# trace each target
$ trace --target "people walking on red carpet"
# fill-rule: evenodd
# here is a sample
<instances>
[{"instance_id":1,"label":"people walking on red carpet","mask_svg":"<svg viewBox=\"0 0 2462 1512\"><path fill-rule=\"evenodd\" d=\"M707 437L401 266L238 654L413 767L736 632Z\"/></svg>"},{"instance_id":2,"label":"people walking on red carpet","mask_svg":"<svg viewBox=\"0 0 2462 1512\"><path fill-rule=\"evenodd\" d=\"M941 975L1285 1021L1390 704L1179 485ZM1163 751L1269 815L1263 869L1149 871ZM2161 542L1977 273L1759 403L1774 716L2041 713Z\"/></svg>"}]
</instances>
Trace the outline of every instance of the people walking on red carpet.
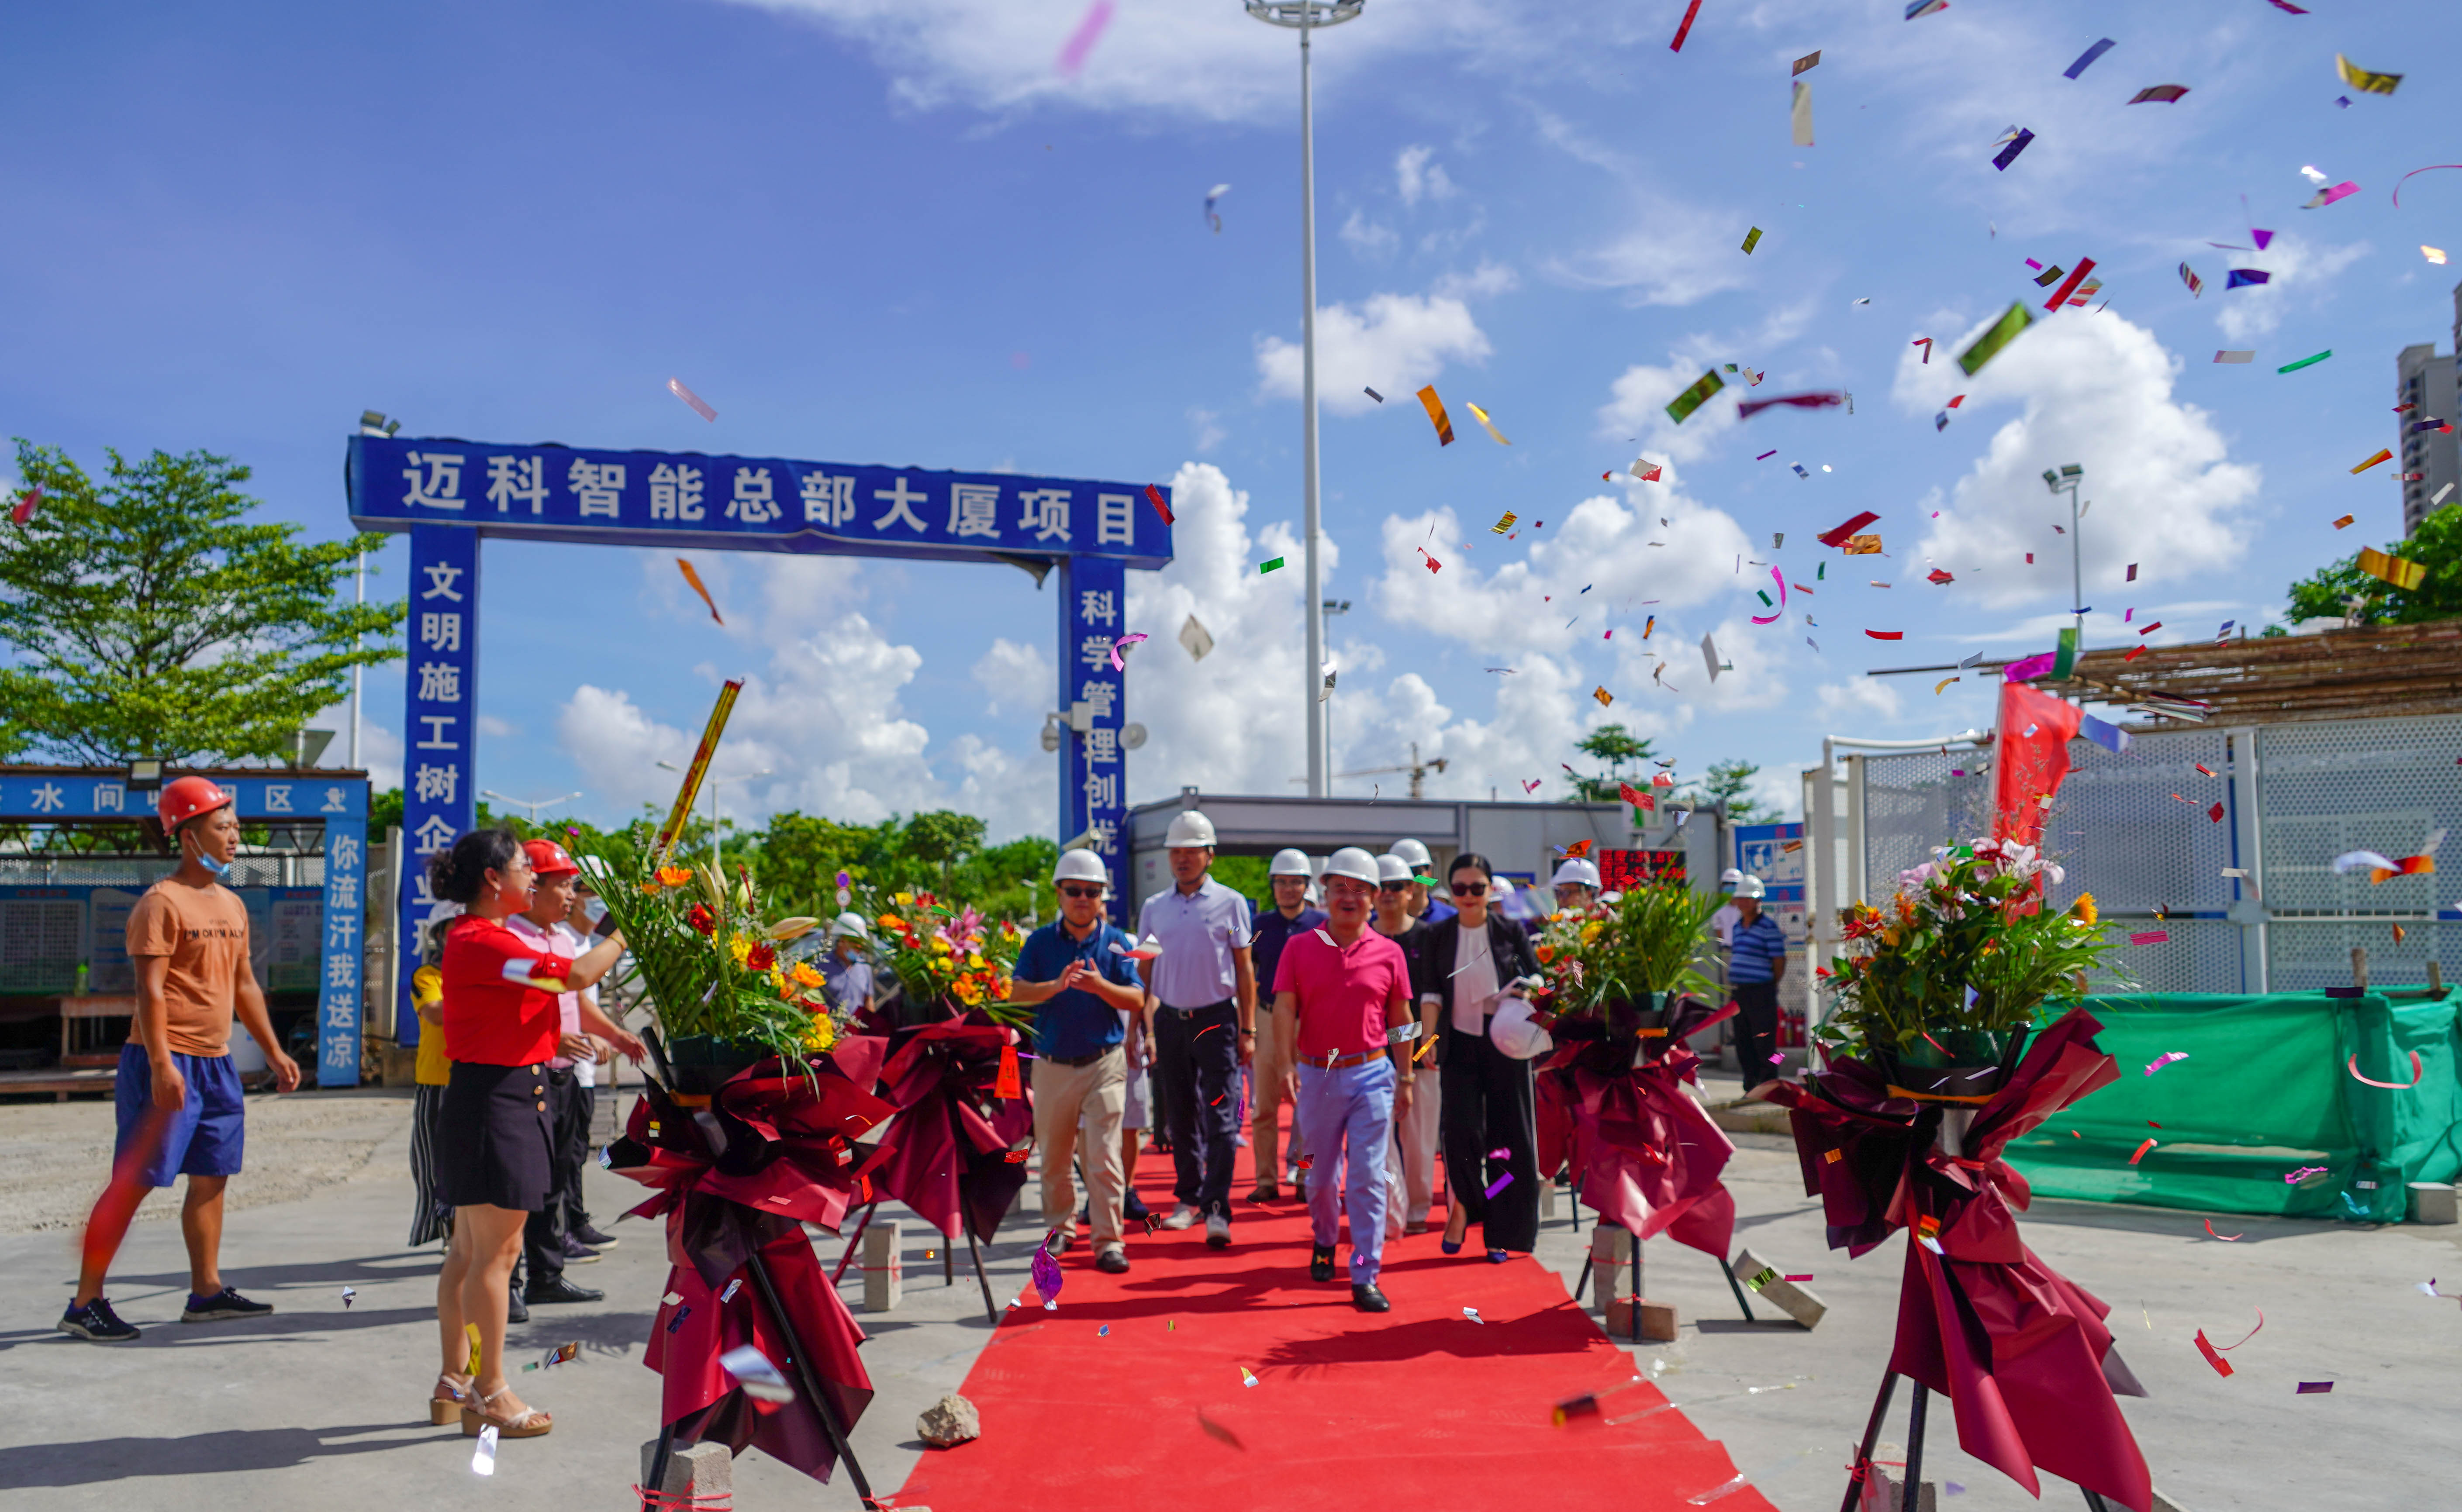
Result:
<instances>
[{"instance_id":1,"label":"people walking on red carpet","mask_svg":"<svg viewBox=\"0 0 2462 1512\"><path fill-rule=\"evenodd\" d=\"M1389 1237L1424 1233L1436 1188L1436 1168L1440 1128L1440 1100L1435 1080L1418 1085L1409 1112L1396 1118L1395 1138L1389 1152ZM1431 926L1409 912L1409 899L1415 884L1410 862L1391 853L1377 857L1379 885L1371 927L1401 947L1412 980L1417 981L1417 957L1430 933ZM1437 1027L1432 1007L1420 1014L1422 1038L1412 1046L1415 1053L1425 1050ZM1415 1063L1425 1070L1434 1062L1422 1054Z\"/></svg>"},{"instance_id":2,"label":"people walking on red carpet","mask_svg":"<svg viewBox=\"0 0 2462 1512\"><path fill-rule=\"evenodd\" d=\"M1444 1110L1443 1137L1451 1197L1447 1227L1440 1246L1447 1255L1459 1252L1471 1221L1480 1223L1483 1247L1490 1262L1501 1263L1514 1251L1529 1252L1536 1245L1539 1218L1539 1180L1534 1121L1534 1088L1530 1064L1506 1054L1488 1036L1487 1026L1511 985L1540 974L1535 953L1525 933L1488 906L1494 875L1485 857L1464 851L1451 863L1448 887L1458 914L1432 927L1418 957L1420 1002L1435 1011L1440 1035L1435 1054Z\"/></svg>"},{"instance_id":3,"label":"people walking on red carpet","mask_svg":"<svg viewBox=\"0 0 2462 1512\"><path fill-rule=\"evenodd\" d=\"M1349 1270L1354 1306L1367 1312L1386 1312L1392 1305L1379 1288L1387 1201L1386 1155L1397 1111L1408 1114L1413 1095L1411 984L1401 947L1369 926L1370 907L1381 879L1375 859L1358 847L1343 847L1330 857L1324 879L1329 922L1325 928L1295 937L1285 949L1278 967L1272 1022L1287 1062L1297 1062L1288 1086L1314 1161L1307 1194L1313 1242L1310 1279L1331 1281L1341 1219L1337 1203L1348 1210L1351 1246Z\"/></svg>"},{"instance_id":4,"label":"people walking on red carpet","mask_svg":"<svg viewBox=\"0 0 2462 1512\"><path fill-rule=\"evenodd\" d=\"M1324 926L1328 915L1307 903L1312 873L1307 856L1298 848L1284 848L1271 859L1268 873L1273 907L1259 909L1252 922L1252 966L1259 984L1260 1033L1251 1069L1254 1093L1248 1117L1257 1184L1248 1197L1253 1203L1279 1200L1281 1174L1289 1169L1295 1188L1304 1195L1306 1145L1295 1124L1288 1146L1286 1167L1280 1136L1280 1118L1288 1065L1274 1059L1278 1037L1270 1031L1271 987L1282 951L1291 937Z\"/></svg>"},{"instance_id":5,"label":"people walking on red carpet","mask_svg":"<svg viewBox=\"0 0 2462 1512\"><path fill-rule=\"evenodd\" d=\"M558 993L588 987L602 978L623 952L622 936L615 933L575 959L515 933L505 922L534 903L531 862L517 839L502 828L467 832L429 860L431 893L466 908L449 926L443 954L442 1025L452 1066L437 1127L435 1158L439 1197L454 1208L451 1241L439 1279L437 1307L443 1364L430 1399L432 1421L458 1419L468 1437L493 1426L506 1438L544 1436L552 1420L516 1398L505 1374L503 1350L511 1271L521 1254L526 1222L548 1203L554 1182L548 1076L550 1060L571 1047L562 1033ZM641 1040L586 1006L580 1021L637 1060L646 1052ZM465 1374L467 1328L479 1333L476 1374Z\"/></svg>"},{"instance_id":6,"label":"people walking on red carpet","mask_svg":"<svg viewBox=\"0 0 2462 1512\"><path fill-rule=\"evenodd\" d=\"M241 834L232 795L204 777L188 776L164 785L157 816L181 855L178 868L146 891L126 919L126 948L136 967L138 1008L119 1063L116 1084L118 1124L113 1176L88 1221L76 1292L57 1329L94 1342L134 1341L141 1331L119 1318L103 1292L105 1274L129 1224L148 1190L188 1177L180 1219L190 1263L190 1290L181 1321L190 1323L268 1315L272 1305L248 1300L222 1281L218 1267L226 1186L242 1166L245 1135L243 1091L227 1049L234 1016L262 1047L282 1093L299 1085L299 1067L282 1049L251 969L247 907L222 882L237 854Z\"/></svg>"},{"instance_id":7,"label":"people walking on red carpet","mask_svg":"<svg viewBox=\"0 0 2462 1512\"><path fill-rule=\"evenodd\" d=\"M1203 814L1189 808L1173 818L1164 840L1175 884L1144 901L1136 931L1163 948L1146 971L1159 1099L1165 1111L1176 1168L1176 1209L1163 1225L1181 1230L1203 1219L1209 1246L1223 1247L1230 1244L1230 1197L1239 1117L1240 1069L1254 1058L1257 995L1250 957L1250 908L1242 895L1207 875L1215 854L1215 829Z\"/></svg>"},{"instance_id":8,"label":"people walking on red carpet","mask_svg":"<svg viewBox=\"0 0 2462 1512\"><path fill-rule=\"evenodd\" d=\"M1028 934L1014 964L1011 1001L1035 1006L1032 1099L1045 1225L1059 1234L1054 1253L1064 1251L1074 1237L1076 1203L1070 1169L1082 1151L1088 1193L1088 1214L1097 1267L1112 1274L1129 1269L1124 1242L1121 1130L1128 1075L1123 1011L1136 1011L1144 997L1136 964L1126 954L1135 943L1101 917L1109 874L1097 853L1082 849L1063 852L1053 874L1061 917Z\"/></svg>"}]
</instances>

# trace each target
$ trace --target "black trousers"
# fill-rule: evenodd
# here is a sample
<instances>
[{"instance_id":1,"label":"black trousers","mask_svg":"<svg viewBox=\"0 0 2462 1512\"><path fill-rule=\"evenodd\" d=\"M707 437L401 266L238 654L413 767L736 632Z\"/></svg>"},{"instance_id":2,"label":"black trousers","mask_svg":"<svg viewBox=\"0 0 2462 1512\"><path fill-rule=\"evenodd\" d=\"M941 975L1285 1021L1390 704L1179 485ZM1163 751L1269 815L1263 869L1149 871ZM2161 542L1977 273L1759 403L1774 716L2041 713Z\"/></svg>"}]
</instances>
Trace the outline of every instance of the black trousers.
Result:
<instances>
[{"instance_id":1,"label":"black trousers","mask_svg":"<svg viewBox=\"0 0 2462 1512\"><path fill-rule=\"evenodd\" d=\"M524 1228L524 1254L529 1284L537 1284L561 1275L565 1267L564 1246L568 1233L568 1199L580 1183L579 1159L567 1156L572 1142L570 1137L576 1103L580 1111L579 1143L586 1154L590 1104L574 1096L580 1092L573 1070L548 1068L545 1073L551 1134L550 1149L553 1182L541 1208L529 1216Z\"/></svg>"},{"instance_id":2,"label":"black trousers","mask_svg":"<svg viewBox=\"0 0 2462 1512\"><path fill-rule=\"evenodd\" d=\"M1535 1093L1530 1063L1504 1054L1485 1036L1449 1033L1438 1075L1442 1098L1440 1130L1450 1194L1482 1228L1482 1248L1529 1252L1535 1247L1539 1225L1539 1177L1535 1148ZM1491 1200L1484 1193L1500 1177L1511 1177Z\"/></svg>"},{"instance_id":3,"label":"black trousers","mask_svg":"<svg viewBox=\"0 0 2462 1512\"><path fill-rule=\"evenodd\" d=\"M1778 1001L1776 982L1743 982L1731 985L1739 1011L1736 1022L1736 1035L1742 1084L1747 1092L1761 1081L1779 1079L1771 1058L1777 1052Z\"/></svg>"},{"instance_id":4,"label":"black trousers","mask_svg":"<svg viewBox=\"0 0 2462 1512\"><path fill-rule=\"evenodd\" d=\"M568 1234L593 1225L584 1202L583 1175L591 1158L591 1137L594 1115L594 1086L580 1084L576 1078L568 1114L555 1124L554 1151L559 1176L563 1178L563 1213Z\"/></svg>"},{"instance_id":5,"label":"black trousers","mask_svg":"<svg viewBox=\"0 0 2462 1512\"><path fill-rule=\"evenodd\" d=\"M1176 1201L1196 1207L1202 1217L1229 1220L1240 1088L1236 1004L1229 1001L1187 1012L1161 1005L1155 1012L1156 1064L1153 1086L1163 1101L1162 1113L1173 1148Z\"/></svg>"}]
</instances>

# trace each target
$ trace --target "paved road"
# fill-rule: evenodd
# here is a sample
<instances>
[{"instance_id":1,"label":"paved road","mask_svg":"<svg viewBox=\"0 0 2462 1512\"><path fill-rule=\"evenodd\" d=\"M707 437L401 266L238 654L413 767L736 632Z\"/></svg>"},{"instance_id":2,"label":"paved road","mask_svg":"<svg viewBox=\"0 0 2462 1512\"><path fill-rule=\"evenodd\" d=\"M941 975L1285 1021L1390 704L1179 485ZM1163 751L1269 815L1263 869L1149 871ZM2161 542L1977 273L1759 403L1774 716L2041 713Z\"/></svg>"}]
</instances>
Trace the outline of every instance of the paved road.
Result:
<instances>
[{"instance_id":1,"label":"paved road","mask_svg":"<svg viewBox=\"0 0 2462 1512\"><path fill-rule=\"evenodd\" d=\"M0 1235L0 1270L16 1282L0 1338L0 1508L130 1507L150 1497L290 1512L378 1505L625 1507L638 1445L654 1430L655 1382L638 1356L664 1271L656 1233L636 1220L621 1225L622 1246L573 1275L612 1293L606 1305L539 1310L515 1340L534 1354L576 1339L583 1360L520 1383L560 1424L548 1439L505 1445L493 1481L472 1477L459 1430L427 1428L421 1404L434 1370L433 1252L405 1249L408 1186L399 1132L346 1175L308 1196L235 1213L227 1241L227 1274L283 1310L256 1324L178 1325L185 1271L174 1225L135 1227L113 1295L146 1338L110 1350L50 1332L74 1274L71 1232ZM2154 1396L2125 1405L2165 1491L2191 1512L2284 1506L2287 1493L2345 1510L2441 1505L2451 1443L2451 1362L2462 1339L2462 1305L2422 1297L2415 1285L2433 1276L2462 1291L2462 1227L2367 1229L2257 1218L2216 1224L2239 1243L2209 1241L2200 1217L2155 1209L2045 1202L2026 1221L2026 1237L2047 1260L2112 1304L2124 1352ZM1681 1310L1682 1337L1636 1358L1787 1512L1825 1512L1837 1504L1846 1449L1867 1414L1894 1316L1901 1255L1890 1247L1853 1263L1828 1251L1784 1140L1748 1135L1730 1173L1746 1242L1790 1270L1809 1271L1832 1312L1816 1332L1742 1321L1711 1261L1663 1241L1648 1246L1645 1292ZM919 1237L907 1245L911 1300L894 1316L863 1318L878 1397L855 1437L877 1489L896 1489L925 1452L912 1437L916 1414L961 1380L988 1333L973 1286L943 1287ZM1961 1484L1957 1512L2013 1512L2038 1504L1998 1474L1957 1453L1944 1414L1927 1454L1932 1478ZM821 1489L754 1452L737 1462L739 1508L854 1506L845 1483ZM1014 1218L988 1257L999 1301L1017 1294L1037 1225ZM1586 1246L1562 1205L1543 1238L1542 1258L1571 1278ZM2267 1323L2220 1379L2192 1349L2197 1328L2225 1343L2252 1328L2261 1307ZM635 1187L593 1169L593 1201L603 1224ZM15 1150L23 1107L0 1108L0 1150ZM2079 1505L2073 1491L2047 1480L2043 1506ZM2295 1381L2335 1379L2332 1395L2294 1395ZM1497 1403L1498 1412L1544 1411L1545 1403ZM930 1503L928 1461L915 1501Z\"/></svg>"}]
</instances>

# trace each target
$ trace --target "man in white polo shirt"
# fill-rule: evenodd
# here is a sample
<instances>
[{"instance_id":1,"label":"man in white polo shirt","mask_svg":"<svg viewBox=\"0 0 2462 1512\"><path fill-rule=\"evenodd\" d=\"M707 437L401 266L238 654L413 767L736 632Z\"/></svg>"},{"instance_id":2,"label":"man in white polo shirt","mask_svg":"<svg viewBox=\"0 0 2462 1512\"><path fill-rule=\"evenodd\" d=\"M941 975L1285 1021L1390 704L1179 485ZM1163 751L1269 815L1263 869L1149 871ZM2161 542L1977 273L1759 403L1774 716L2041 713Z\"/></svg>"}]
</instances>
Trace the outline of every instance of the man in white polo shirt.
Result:
<instances>
[{"instance_id":1,"label":"man in white polo shirt","mask_svg":"<svg viewBox=\"0 0 2462 1512\"><path fill-rule=\"evenodd\" d=\"M1164 840L1176 885L1144 901L1136 932L1158 943L1162 950L1144 970L1159 1101L1164 1106L1176 1170L1176 1208L1163 1226L1184 1230L1202 1217L1211 1247L1228 1246L1241 1067L1251 1061L1255 1047L1255 988L1250 958L1251 912L1244 897L1208 876L1216 836L1210 820L1192 808L1174 818Z\"/></svg>"}]
</instances>

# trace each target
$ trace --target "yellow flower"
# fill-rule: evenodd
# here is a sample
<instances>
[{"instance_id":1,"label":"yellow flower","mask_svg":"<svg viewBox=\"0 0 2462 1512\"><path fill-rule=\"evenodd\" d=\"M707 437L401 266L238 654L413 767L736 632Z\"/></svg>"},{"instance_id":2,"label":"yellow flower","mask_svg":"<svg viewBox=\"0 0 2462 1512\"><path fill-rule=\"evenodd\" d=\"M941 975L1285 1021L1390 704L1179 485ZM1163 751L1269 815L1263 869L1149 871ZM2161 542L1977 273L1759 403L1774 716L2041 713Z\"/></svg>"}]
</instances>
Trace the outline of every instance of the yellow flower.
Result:
<instances>
[{"instance_id":1,"label":"yellow flower","mask_svg":"<svg viewBox=\"0 0 2462 1512\"><path fill-rule=\"evenodd\" d=\"M908 892L900 892L894 895L894 901L901 906L913 907L915 902L914 894Z\"/></svg>"},{"instance_id":2,"label":"yellow flower","mask_svg":"<svg viewBox=\"0 0 2462 1512\"><path fill-rule=\"evenodd\" d=\"M805 1048L817 1052L826 1052L832 1047L837 1036L836 1027L833 1020L826 1014L815 1014L810 1021L802 1037Z\"/></svg>"},{"instance_id":3,"label":"yellow flower","mask_svg":"<svg viewBox=\"0 0 2462 1512\"><path fill-rule=\"evenodd\" d=\"M930 948L935 954L947 955L951 953L952 948L946 940L935 937L930 943Z\"/></svg>"},{"instance_id":4,"label":"yellow flower","mask_svg":"<svg viewBox=\"0 0 2462 1512\"><path fill-rule=\"evenodd\" d=\"M2072 916L2084 926L2092 926L2098 924L2099 920L2097 905L2091 894L2082 892L2070 909Z\"/></svg>"},{"instance_id":5,"label":"yellow flower","mask_svg":"<svg viewBox=\"0 0 2462 1512\"><path fill-rule=\"evenodd\" d=\"M1603 924L1593 921L1583 927L1580 938L1583 944L1587 945L1594 942L1603 929Z\"/></svg>"},{"instance_id":6,"label":"yellow flower","mask_svg":"<svg viewBox=\"0 0 2462 1512\"><path fill-rule=\"evenodd\" d=\"M748 957L752 943L740 934L730 934L727 944L728 952L734 963L740 967L745 965Z\"/></svg>"},{"instance_id":7,"label":"yellow flower","mask_svg":"<svg viewBox=\"0 0 2462 1512\"><path fill-rule=\"evenodd\" d=\"M792 978L796 984L807 989L819 988L825 984L825 978L807 962L798 961L794 966L792 971Z\"/></svg>"}]
</instances>

